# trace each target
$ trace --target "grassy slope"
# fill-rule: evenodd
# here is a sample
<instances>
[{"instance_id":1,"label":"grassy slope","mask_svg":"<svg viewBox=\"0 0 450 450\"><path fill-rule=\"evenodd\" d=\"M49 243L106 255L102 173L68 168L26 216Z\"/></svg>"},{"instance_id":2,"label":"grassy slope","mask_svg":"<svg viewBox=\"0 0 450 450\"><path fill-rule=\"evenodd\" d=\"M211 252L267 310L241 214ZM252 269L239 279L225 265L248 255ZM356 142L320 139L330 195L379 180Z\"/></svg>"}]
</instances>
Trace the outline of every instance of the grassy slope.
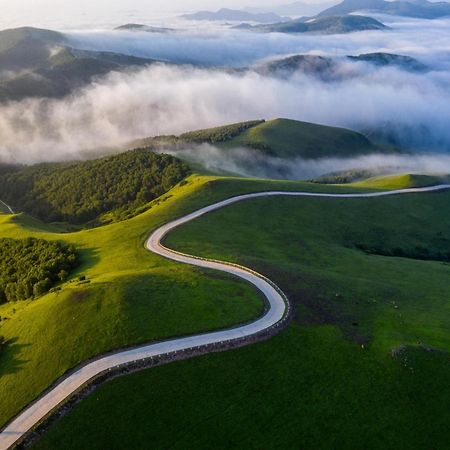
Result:
<instances>
[{"instance_id":1,"label":"grassy slope","mask_svg":"<svg viewBox=\"0 0 450 450\"><path fill-rule=\"evenodd\" d=\"M273 119L275 120L243 122L215 128L194 131L178 136L167 136L137 140L129 144L129 148L143 147L174 146L190 143L210 143L224 149L231 149L243 147L249 147L271 156L283 158L301 158L343 157L374 153L398 152L398 149L379 146L374 144L362 134L351 130L286 119Z\"/></svg>"},{"instance_id":2,"label":"grassy slope","mask_svg":"<svg viewBox=\"0 0 450 450\"><path fill-rule=\"evenodd\" d=\"M448 352L450 348L449 264L368 255L355 249L354 244L374 242L413 248L419 243L432 249L450 246L450 192L421 195L364 200L292 199L265 199L239 204L207 216L176 231L168 239L169 244L185 251L240 262L267 274L285 290L295 304L297 313L294 321L284 333L269 342L225 354L212 355L155 369L112 381L79 405L44 437L37 449L80 449L94 445L99 448L144 448L150 441L155 448L343 448L447 449L450 397ZM391 350L406 345L396 357L391 356ZM109 432L112 423L116 432Z\"/></svg>"},{"instance_id":3,"label":"grassy slope","mask_svg":"<svg viewBox=\"0 0 450 450\"><path fill-rule=\"evenodd\" d=\"M91 284L66 283L60 293L47 295L37 301L0 305L0 334L9 339L10 344L0 355L0 424L4 423L58 377L77 364L100 353L132 344L219 328L254 318L261 313L262 303L257 293L250 287L221 274L212 273L208 276L201 270L176 264L150 254L144 248L143 243L150 231L173 218L218 200L245 192L275 189L295 189L327 190L331 188L297 183L220 179L205 177L191 177L188 184L174 189L160 201L155 201L149 211L130 220L80 232L66 233L62 225L46 225L25 215L0 216L0 237L23 238L27 236L63 240L80 248L83 264L77 275L86 275Z\"/></svg>"},{"instance_id":4,"label":"grassy slope","mask_svg":"<svg viewBox=\"0 0 450 450\"><path fill-rule=\"evenodd\" d=\"M370 153L381 150L372 145L363 135L350 130L343 129L284 119L275 119L250 128L223 145L229 148L240 147L250 147L259 149L273 156L284 158L302 157L307 158L315 158L331 156L345 156Z\"/></svg>"},{"instance_id":5,"label":"grassy slope","mask_svg":"<svg viewBox=\"0 0 450 450\"><path fill-rule=\"evenodd\" d=\"M437 176L414 174L401 174L399 175L392 175L373 177L356 183L352 183L352 186L364 188L385 189L400 189L431 186L448 182L448 177L444 176Z\"/></svg>"}]
</instances>

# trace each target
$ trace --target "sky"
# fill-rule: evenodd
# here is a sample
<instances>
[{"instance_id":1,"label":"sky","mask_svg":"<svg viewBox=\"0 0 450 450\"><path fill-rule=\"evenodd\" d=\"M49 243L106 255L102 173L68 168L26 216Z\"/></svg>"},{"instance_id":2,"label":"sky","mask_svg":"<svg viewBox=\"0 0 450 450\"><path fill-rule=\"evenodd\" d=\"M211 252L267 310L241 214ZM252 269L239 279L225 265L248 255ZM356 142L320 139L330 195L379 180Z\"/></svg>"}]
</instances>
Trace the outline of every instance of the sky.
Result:
<instances>
[{"instance_id":1,"label":"sky","mask_svg":"<svg viewBox=\"0 0 450 450\"><path fill-rule=\"evenodd\" d=\"M240 9L248 7L262 7L289 4L292 0L198 0L194 1L181 0L32 0L0 0L0 29L29 25L60 29L69 28L90 28L121 24L124 20L144 22L148 24L163 25L168 15L172 15L204 9L216 10L222 7L236 8ZM301 0L305 3L323 3L327 0Z\"/></svg>"},{"instance_id":2,"label":"sky","mask_svg":"<svg viewBox=\"0 0 450 450\"><path fill-rule=\"evenodd\" d=\"M33 26L57 29L72 29L103 28L120 25L125 21L164 26L171 20L169 24L174 24L173 17L182 13L196 11L204 9L215 10L224 7L239 9L252 8L266 8L293 3L298 0L170 0L0 0L0 29L12 28L22 26ZM331 0L301 0L302 3L317 4L324 4L328 6ZM341 0L335 0L336 4Z\"/></svg>"},{"instance_id":3,"label":"sky","mask_svg":"<svg viewBox=\"0 0 450 450\"><path fill-rule=\"evenodd\" d=\"M256 7L262 7L278 5L282 5L294 2L289 0L196 0L195 2L186 0L97 0L79 0L75 1L71 0L0 0L0 4L2 7L2 14L9 15L11 11L15 13L21 12L27 14L34 11L40 14L51 14L62 10L67 12L73 10L97 11L104 10L128 10L137 9L145 11L151 10L156 11L178 11L208 9L214 10L223 7L235 8ZM302 0L303 3L313 3L317 4L324 3L326 0Z\"/></svg>"}]
</instances>

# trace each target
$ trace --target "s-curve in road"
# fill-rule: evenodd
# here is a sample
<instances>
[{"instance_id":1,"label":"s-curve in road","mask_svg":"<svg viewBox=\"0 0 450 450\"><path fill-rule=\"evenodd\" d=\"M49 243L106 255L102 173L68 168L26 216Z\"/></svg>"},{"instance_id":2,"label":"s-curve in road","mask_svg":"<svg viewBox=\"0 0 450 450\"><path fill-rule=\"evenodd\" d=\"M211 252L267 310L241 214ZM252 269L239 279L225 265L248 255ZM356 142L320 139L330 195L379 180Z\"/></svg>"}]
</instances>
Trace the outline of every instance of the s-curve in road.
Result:
<instances>
[{"instance_id":1,"label":"s-curve in road","mask_svg":"<svg viewBox=\"0 0 450 450\"><path fill-rule=\"evenodd\" d=\"M165 225L156 230L146 242L147 249L166 258L179 262L205 268L223 271L245 280L257 287L264 295L269 306L264 316L251 323L229 329L160 342L114 353L97 359L82 366L63 378L52 388L24 410L4 428L0 435L0 450L6 450L12 447L25 437L27 433L39 424L67 400L96 377L118 367L155 357L160 357L168 354L201 348L211 345L236 342L267 331L284 323L289 313L289 303L280 289L272 282L263 276L247 268L223 262L203 259L173 251L165 247L161 241L171 230L211 212L242 201L264 197L279 196L334 198L371 198L401 194L422 193L450 189L450 184L430 187L371 193L335 194L300 192L265 192L242 195L225 200L206 207Z\"/></svg>"}]
</instances>

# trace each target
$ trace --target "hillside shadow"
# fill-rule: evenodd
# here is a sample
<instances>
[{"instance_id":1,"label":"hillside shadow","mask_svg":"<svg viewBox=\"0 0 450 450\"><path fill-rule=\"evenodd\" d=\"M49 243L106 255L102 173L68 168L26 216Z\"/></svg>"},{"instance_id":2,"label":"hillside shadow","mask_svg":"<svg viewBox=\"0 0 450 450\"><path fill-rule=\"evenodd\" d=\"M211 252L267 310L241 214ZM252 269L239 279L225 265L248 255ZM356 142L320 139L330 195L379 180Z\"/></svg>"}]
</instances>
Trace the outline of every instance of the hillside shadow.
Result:
<instances>
[{"instance_id":1,"label":"hillside shadow","mask_svg":"<svg viewBox=\"0 0 450 450\"><path fill-rule=\"evenodd\" d=\"M75 269L71 273L71 275L76 276L80 275L85 271L93 267L100 261L99 250L98 248L94 248L78 247L75 245L79 253L79 263Z\"/></svg>"},{"instance_id":2,"label":"hillside shadow","mask_svg":"<svg viewBox=\"0 0 450 450\"><path fill-rule=\"evenodd\" d=\"M5 342L0 348L0 378L5 375L15 374L21 371L29 360L21 359L20 356L24 348L28 347L32 344L17 344L18 338L14 338Z\"/></svg>"}]
</instances>

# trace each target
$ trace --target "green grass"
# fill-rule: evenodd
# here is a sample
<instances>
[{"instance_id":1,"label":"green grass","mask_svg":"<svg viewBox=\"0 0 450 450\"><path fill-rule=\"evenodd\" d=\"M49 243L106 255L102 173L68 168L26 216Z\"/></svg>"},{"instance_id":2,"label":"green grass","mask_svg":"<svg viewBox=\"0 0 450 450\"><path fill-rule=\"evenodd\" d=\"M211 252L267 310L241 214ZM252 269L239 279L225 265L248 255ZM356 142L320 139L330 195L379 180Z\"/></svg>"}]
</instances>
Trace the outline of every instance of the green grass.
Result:
<instances>
[{"instance_id":1,"label":"green grass","mask_svg":"<svg viewBox=\"0 0 450 450\"><path fill-rule=\"evenodd\" d=\"M395 245L411 251L420 243L431 250L450 249L450 192L374 199L261 199L243 203L210 214L173 232L166 240L169 245L194 254L240 262L269 276L283 288L295 305L296 315L288 329L271 341L224 354L211 355L150 370L112 381L99 389L53 427L35 447L39 449L128 448L145 448L150 441L154 448L197 449L223 448L424 449L447 449L449 440L450 367L448 357L450 349L449 265L440 262L378 256L359 251L356 246L376 242L388 251Z\"/></svg>"},{"instance_id":2,"label":"green grass","mask_svg":"<svg viewBox=\"0 0 450 450\"><path fill-rule=\"evenodd\" d=\"M223 149L233 149L245 147L253 149L270 156L289 159L298 158L313 159L327 157L344 157L376 153L398 152L399 150L374 144L363 134L347 129L334 127L286 119L279 118L273 120L244 122L213 128L186 133L180 136L163 136L138 140L129 144L128 148L145 147L155 148L167 146L174 147L188 143L207 143L215 145Z\"/></svg>"},{"instance_id":3,"label":"green grass","mask_svg":"<svg viewBox=\"0 0 450 450\"><path fill-rule=\"evenodd\" d=\"M353 187L380 189L401 189L431 186L444 183L448 183L450 177L446 176L411 174L400 174L398 175L392 175L373 177L367 179L356 183L351 183Z\"/></svg>"},{"instance_id":4,"label":"green grass","mask_svg":"<svg viewBox=\"0 0 450 450\"><path fill-rule=\"evenodd\" d=\"M149 233L163 223L218 200L245 192L276 189L295 190L299 189L326 190L331 188L306 184L206 177L190 177L187 184L179 186L152 204L148 211L130 220L94 229L68 232L77 228L59 224L45 224L26 215L0 216L0 237L23 238L30 236L50 240L62 240L75 246L80 250L82 264L72 279L85 274L89 283L66 282L59 293L48 294L36 301L0 305L0 335L4 335L10 343L0 353L0 426L36 397L61 375L78 364L94 356L111 350L145 342L221 328L257 317L262 311L263 304L258 293L245 283L221 274L212 273L208 275L202 270L170 262L146 251L143 244Z\"/></svg>"},{"instance_id":5,"label":"green grass","mask_svg":"<svg viewBox=\"0 0 450 450\"><path fill-rule=\"evenodd\" d=\"M303 158L340 157L378 152L382 150L371 143L367 138L360 134L350 130L284 119L275 119L250 128L222 145L228 148L248 147L257 149L272 156L284 158Z\"/></svg>"}]
</instances>

